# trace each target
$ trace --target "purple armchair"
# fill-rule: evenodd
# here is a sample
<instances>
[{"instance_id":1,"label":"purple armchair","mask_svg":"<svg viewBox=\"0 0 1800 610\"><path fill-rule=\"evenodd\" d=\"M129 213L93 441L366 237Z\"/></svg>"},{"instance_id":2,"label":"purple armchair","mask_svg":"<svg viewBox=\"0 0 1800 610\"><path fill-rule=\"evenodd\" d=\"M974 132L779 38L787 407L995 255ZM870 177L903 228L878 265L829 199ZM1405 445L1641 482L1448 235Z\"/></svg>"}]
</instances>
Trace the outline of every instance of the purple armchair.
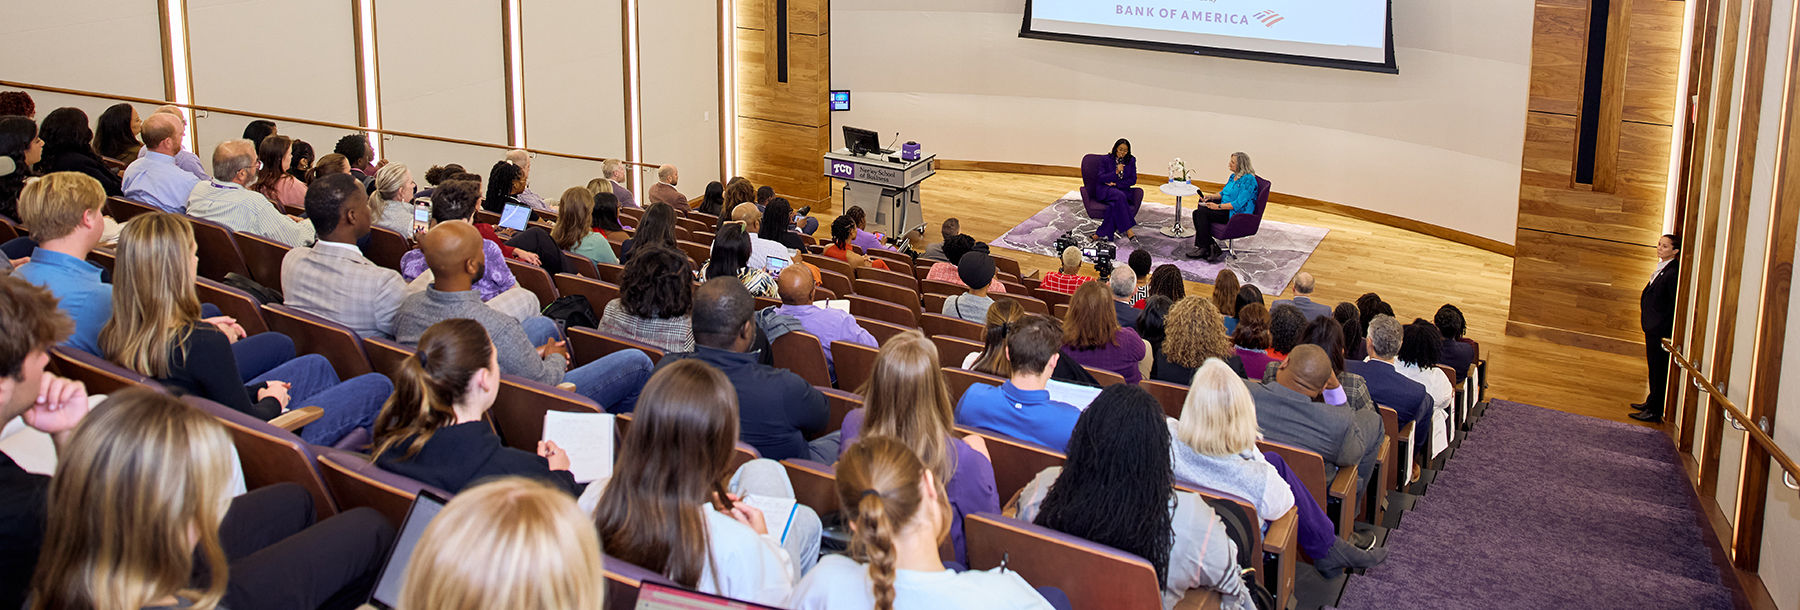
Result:
<instances>
[{"instance_id":1,"label":"purple armchair","mask_svg":"<svg viewBox=\"0 0 1800 610\"><path fill-rule=\"evenodd\" d=\"M1237 258L1237 252L1231 245L1231 240L1256 235L1266 209L1272 183L1256 175L1257 185L1254 212L1249 214L1235 214L1224 224L1216 224L1212 226L1212 236L1215 241L1222 242L1226 254L1231 258Z\"/></svg>"},{"instance_id":2,"label":"purple armchair","mask_svg":"<svg viewBox=\"0 0 1800 610\"><path fill-rule=\"evenodd\" d=\"M1093 186L1104 184L1106 180L1105 175L1114 169L1109 155L1099 154L1090 154L1084 156L1081 166L1083 185L1080 192L1087 214L1092 218L1103 219L1106 204L1093 198L1091 190ZM1144 191L1140 188L1131 188L1130 204L1132 216L1135 217L1143 201Z\"/></svg>"}]
</instances>

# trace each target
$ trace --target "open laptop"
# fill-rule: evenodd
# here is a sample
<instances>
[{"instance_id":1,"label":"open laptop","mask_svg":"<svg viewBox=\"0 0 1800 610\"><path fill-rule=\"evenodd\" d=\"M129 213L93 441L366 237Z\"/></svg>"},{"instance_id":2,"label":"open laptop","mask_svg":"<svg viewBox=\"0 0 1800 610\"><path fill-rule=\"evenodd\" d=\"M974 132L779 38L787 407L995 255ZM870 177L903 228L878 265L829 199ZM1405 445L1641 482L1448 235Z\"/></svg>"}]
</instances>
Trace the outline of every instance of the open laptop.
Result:
<instances>
[{"instance_id":1,"label":"open laptop","mask_svg":"<svg viewBox=\"0 0 1800 610\"><path fill-rule=\"evenodd\" d=\"M774 607L736 600L668 585L645 581L640 587L634 610L776 610Z\"/></svg>"},{"instance_id":2,"label":"open laptop","mask_svg":"<svg viewBox=\"0 0 1800 610\"><path fill-rule=\"evenodd\" d=\"M414 550L427 526L443 508L447 500L429 491L421 490L412 504L385 560L380 575L368 601L369 605L382 610L391 610L397 607L408 566Z\"/></svg>"}]
</instances>

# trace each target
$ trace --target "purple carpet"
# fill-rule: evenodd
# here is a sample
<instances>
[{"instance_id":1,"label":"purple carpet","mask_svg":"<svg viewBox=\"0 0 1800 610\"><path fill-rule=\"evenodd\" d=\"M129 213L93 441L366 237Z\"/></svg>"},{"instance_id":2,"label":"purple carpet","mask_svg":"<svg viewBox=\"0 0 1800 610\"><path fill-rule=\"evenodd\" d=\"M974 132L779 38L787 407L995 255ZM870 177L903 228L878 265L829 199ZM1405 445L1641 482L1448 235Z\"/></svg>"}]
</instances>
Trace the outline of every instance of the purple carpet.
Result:
<instances>
[{"instance_id":1,"label":"purple carpet","mask_svg":"<svg viewBox=\"0 0 1800 610\"><path fill-rule=\"evenodd\" d=\"M1656 430L1494 399L1483 417L1414 509L1387 538L1388 562L1350 579L1338 605L1341 610L1607 608L1732 609L1733 603L1699 529L1686 477L1670 439Z\"/></svg>"},{"instance_id":2,"label":"purple carpet","mask_svg":"<svg viewBox=\"0 0 1800 610\"><path fill-rule=\"evenodd\" d=\"M1243 283L1254 284L1267 295L1280 295L1294 276L1328 233L1326 229L1263 219L1257 235L1236 240L1234 244L1240 256L1217 264L1184 258L1193 248L1193 238L1171 238L1160 233L1161 229L1172 225L1175 220L1175 206L1147 201L1139 209L1135 238L1119 237L1116 241L1118 261L1123 264L1134 250L1144 249L1150 252L1154 265L1175 264L1189 281L1211 284L1221 268L1231 268ZM1065 231L1076 230L1085 247L1092 244L1089 238L1099 226L1099 220L1089 218L1077 192L1073 190L994 241L991 245L1050 256L1059 256L1053 244ZM1192 210L1193 198L1188 198L1183 209L1184 217ZM1192 229L1192 218L1183 218L1183 224Z\"/></svg>"}]
</instances>

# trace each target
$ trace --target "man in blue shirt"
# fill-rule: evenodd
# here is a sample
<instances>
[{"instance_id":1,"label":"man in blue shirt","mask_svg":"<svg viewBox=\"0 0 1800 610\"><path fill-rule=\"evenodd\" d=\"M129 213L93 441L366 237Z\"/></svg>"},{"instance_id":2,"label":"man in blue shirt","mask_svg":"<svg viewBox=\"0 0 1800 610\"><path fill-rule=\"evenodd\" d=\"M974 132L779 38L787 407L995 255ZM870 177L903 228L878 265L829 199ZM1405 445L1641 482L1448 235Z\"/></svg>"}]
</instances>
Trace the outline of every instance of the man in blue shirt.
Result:
<instances>
[{"instance_id":1,"label":"man in blue shirt","mask_svg":"<svg viewBox=\"0 0 1800 610\"><path fill-rule=\"evenodd\" d=\"M159 113L152 115L143 123L141 137L145 143L143 155L128 166L123 176L122 186L125 198L175 213L185 212L190 194L200 179L176 165L175 155L181 152L181 144L186 128L179 116Z\"/></svg>"},{"instance_id":2,"label":"man in blue shirt","mask_svg":"<svg viewBox=\"0 0 1800 610\"><path fill-rule=\"evenodd\" d=\"M1058 451L1065 451L1073 428L1082 411L1071 405L1051 400L1046 387L1055 369L1062 343L1062 335L1049 318L1034 315L1019 321L1007 339L1005 349L1012 371L1010 380L998 387L981 384L972 385L962 396L957 409L957 423L1003 434L1042 445Z\"/></svg>"},{"instance_id":3,"label":"man in blue shirt","mask_svg":"<svg viewBox=\"0 0 1800 610\"><path fill-rule=\"evenodd\" d=\"M75 332L63 343L96 355L101 355L97 340L98 334L110 317L112 309L112 287L101 280L102 269L84 259L101 240L105 227L101 211L106 195L98 181L84 174L69 172L48 174L25 189L20 196L19 211L24 222L33 229L32 236L39 241L29 262L16 269L14 276L49 290L59 301L59 307L75 321Z\"/></svg>"}]
</instances>

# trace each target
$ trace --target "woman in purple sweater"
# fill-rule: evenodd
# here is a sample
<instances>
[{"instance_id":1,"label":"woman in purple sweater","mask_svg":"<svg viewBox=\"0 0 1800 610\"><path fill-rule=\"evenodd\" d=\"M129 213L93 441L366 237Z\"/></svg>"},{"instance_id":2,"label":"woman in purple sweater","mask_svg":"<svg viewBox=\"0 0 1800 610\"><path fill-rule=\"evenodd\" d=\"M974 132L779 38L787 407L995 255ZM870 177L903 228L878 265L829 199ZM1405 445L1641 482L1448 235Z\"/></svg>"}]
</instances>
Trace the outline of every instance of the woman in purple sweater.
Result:
<instances>
[{"instance_id":1,"label":"woman in purple sweater","mask_svg":"<svg viewBox=\"0 0 1800 610\"><path fill-rule=\"evenodd\" d=\"M937 348L919 330L894 335L881 349L869 381L859 390L865 406L844 416L840 455L866 430L871 435L886 435L899 439L915 451L935 476L944 481L947 497L952 509L950 537L958 562L967 565L962 524L964 515L1001 510L992 465L981 437L956 438L953 434L954 405L941 369Z\"/></svg>"},{"instance_id":2,"label":"woman in purple sweater","mask_svg":"<svg viewBox=\"0 0 1800 610\"><path fill-rule=\"evenodd\" d=\"M1106 283L1097 281L1084 284L1073 294L1064 324L1064 338L1063 355L1084 367L1104 370L1120 374L1127 383L1135 384L1143 379L1138 363L1147 355L1146 343L1133 329L1119 327L1110 289Z\"/></svg>"}]
</instances>

